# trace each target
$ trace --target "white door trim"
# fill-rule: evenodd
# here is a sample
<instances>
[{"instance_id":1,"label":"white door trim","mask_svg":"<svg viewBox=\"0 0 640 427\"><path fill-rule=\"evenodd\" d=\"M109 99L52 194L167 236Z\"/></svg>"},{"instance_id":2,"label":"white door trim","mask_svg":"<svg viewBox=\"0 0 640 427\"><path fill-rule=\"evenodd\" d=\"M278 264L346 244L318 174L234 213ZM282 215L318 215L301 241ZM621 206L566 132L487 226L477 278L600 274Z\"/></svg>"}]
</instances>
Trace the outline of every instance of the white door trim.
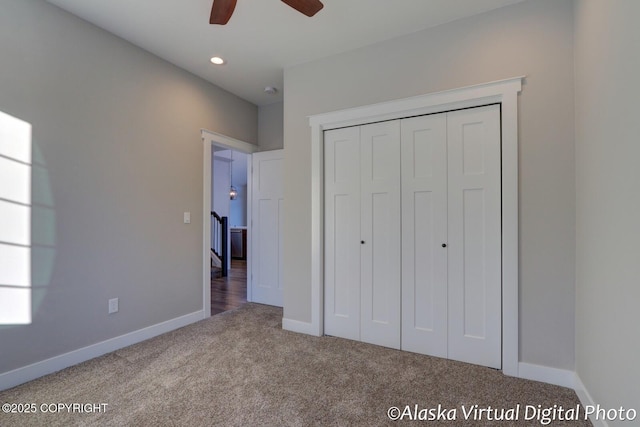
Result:
<instances>
[{"instance_id":1,"label":"white door trim","mask_svg":"<svg viewBox=\"0 0 640 427\"><path fill-rule=\"evenodd\" d=\"M258 151L258 147L250 143L232 138L215 132L202 129L201 134L204 152L203 156L203 198L202 213L203 227L202 268L203 292L203 317L207 318L211 316L210 249L211 247L211 194L212 172L212 144L249 154ZM247 215L250 215L251 208L251 204L250 200L251 194L249 187L247 193ZM247 248L251 248L251 239L250 233L248 230L247 239ZM247 292L250 293L250 281L248 278L247 288ZM248 258L247 263L247 269L250 266ZM251 277L248 270L247 277ZM250 216L246 220L250 222ZM250 156L247 161L251 161Z\"/></svg>"},{"instance_id":2,"label":"white door trim","mask_svg":"<svg viewBox=\"0 0 640 427\"><path fill-rule=\"evenodd\" d=\"M434 113L457 109L475 107L493 103L501 103L502 159L502 338L502 353L503 373L518 377L519 347L518 330L519 326L518 301L518 118L517 97L522 88L523 76L509 79L355 108L315 115L308 118L311 128L311 204L312 210L311 229L311 323L308 328L297 328L321 337L324 332L323 306L324 271L323 248L324 231L323 180L323 134L325 130Z\"/></svg>"}]
</instances>

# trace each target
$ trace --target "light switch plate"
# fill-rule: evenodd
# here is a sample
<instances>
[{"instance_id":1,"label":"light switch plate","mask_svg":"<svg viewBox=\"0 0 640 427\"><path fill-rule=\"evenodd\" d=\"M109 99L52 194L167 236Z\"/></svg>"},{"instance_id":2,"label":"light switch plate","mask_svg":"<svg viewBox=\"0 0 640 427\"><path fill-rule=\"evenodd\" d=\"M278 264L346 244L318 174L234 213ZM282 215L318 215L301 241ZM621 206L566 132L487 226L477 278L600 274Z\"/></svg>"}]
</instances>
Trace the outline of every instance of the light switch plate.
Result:
<instances>
[{"instance_id":1,"label":"light switch plate","mask_svg":"<svg viewBox=\"0 0 640 427\"><path fill-rule=\"evenodd\" d=\"M183 220L185 224L190 224L191 222L191 216L190 212L184 212Z\"/></svg>"},{"instance_id":2,"label":"light switch plate","mask_svg":"<svg viewBox=\"0 0 640 427\"><path fill-rule=\"evenodd\" d=\"M119 299L117 298L113 298L108 301L108 313L111 314L115 313L119 311Z\"/></svg>"}]
</instances>

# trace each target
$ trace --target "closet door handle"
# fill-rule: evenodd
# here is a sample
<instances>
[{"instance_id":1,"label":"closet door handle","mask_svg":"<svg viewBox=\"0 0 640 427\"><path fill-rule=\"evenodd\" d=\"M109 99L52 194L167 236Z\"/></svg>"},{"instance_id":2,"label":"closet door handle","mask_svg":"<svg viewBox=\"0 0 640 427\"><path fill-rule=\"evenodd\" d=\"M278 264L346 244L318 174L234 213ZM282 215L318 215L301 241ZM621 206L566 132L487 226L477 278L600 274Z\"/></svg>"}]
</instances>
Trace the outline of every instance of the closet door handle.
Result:
<instances>
[{"instance_id":1,"label":"closet door handle","mask_svg":"<svg viewBox=\"0 0 640 427\"><path fill-rule=\"evenodd\" d=\"M365 243L364 239L363 241L362 239L360 243L364 245Z\"/></svg>"},{"instance_id":2,"label":"closet door handle","mask_svg":"<svg viewBox=\"0 0 640 427\"><path fill-rule=\"evenodd\" d=\"M447 247L447 244L446 243L442 243L442 247L445 248Z\"/></svg>"}]
</instances>

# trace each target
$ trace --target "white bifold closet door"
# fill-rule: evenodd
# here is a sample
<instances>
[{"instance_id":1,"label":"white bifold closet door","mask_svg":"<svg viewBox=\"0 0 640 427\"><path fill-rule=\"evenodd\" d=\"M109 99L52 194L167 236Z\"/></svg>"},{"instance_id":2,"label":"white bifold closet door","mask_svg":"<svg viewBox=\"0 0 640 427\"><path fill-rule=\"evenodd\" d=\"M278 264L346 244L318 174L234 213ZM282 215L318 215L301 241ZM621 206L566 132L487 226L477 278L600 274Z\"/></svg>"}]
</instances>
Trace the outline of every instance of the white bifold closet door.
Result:
<instances>
[{"instance_id":1,"label":"white bifold closet door","mask_svg":"<svg viewBox=\"0 0 640 427\"><path fill-rule=\"evenodd\" d=\"M438 114L402 120L402 308L402 348L409 351L446 358L448 337L447 317L448 311L447 249L442 246L447 240L447 114Z\"/></svg>"},{"instance_id":2,"label":"white bifold closet door","mask_svg":"<svg viewBox=\"0 0 640 427\"><path fill-rule=\"evenodd\" d=\"M448 323L448 358L501 369L502 316L501 291L501 173L500 112L498 104L486 107L452 112L447 114L448 130L448 285L449 310Z\"/></svg>"},{"instance_id":3,"label":"white bifold closet door","mask_svg":"<svg viewBox=\"0 0 640 427\"><path fill-rule=\"evenodd\" d=\"M402 125L402 349L501 369L501 176L500 153L500 106L493 105L442 114L404 119Z\"/></svg>"},{"instance_id":4,"label":"white bifold closet door","mask_svg":"<svg viewBox=\"0 0 640 427\"><path fill-rule=\"evenodd\" d=\"M325 132L325 330L327 334L400 349L400 207L400 154L399 150L400 126L398 121L393 121Z\"/></svg>"},{"instance_id":5,"label":"white bifold closet door","mask_svg":"<svg viewBox=\"0 0 640 427\"><path fill-rule=\"evenodd\" d=\"M326 334L497 368L501 368L501 221L500 108L494 105L477 108L335 130L325 132L325 330Z\"/></svg>"},{"instance_id":6,"label":"white bifold closet door","mask_svg":"<svg viewBox=\"0 0 640 427\"><path fill-rule=\"evenodd\" d=\"M400 287L401 253L400 154L398 149L400 137L400 125L398 120L361 126L361 286L361 341L400 349Z\"/></svg>"},{"instance_id":7,"label":"white bifold closet door","mask_svg":"<svg viewBox=\"0 0 640 427\"><path fill-rule=\"evenodd\" d=\"M326 334L354 340L360 340L360 248L361 244L360 231L360 127L352 127L325 132L325 153L324 157L325 169L325 230L324 316L324 326Z\"/></svg>"}]
</instances>

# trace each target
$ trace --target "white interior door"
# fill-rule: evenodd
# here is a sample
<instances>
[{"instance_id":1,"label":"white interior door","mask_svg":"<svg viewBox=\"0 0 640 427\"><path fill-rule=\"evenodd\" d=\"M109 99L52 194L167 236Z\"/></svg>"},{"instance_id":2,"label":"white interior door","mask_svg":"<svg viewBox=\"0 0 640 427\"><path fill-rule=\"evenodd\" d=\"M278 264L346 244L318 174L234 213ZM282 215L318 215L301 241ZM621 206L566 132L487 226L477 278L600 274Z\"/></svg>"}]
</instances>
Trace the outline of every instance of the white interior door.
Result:
<instances>
[{"instance_id":1,"label":"white interior door","mask_svg":"<svg viewBox=\"0 0 640 427\"><path fill-rule=\"evenodd\" d=\"M352 127L325 132L325 280L324 317L326 334L360 341L360 183L360 127Z\"/></svg>"},{"instance_id":2,"label":"white interior door","mask_svg":"<svg viewBox=\"0 0 640 427\"><path fill-rule=\"evenodd\" d=\"M414 352L447 358L447 249L441 246L447 242L447 117L444 113L407 119L401 121L402 191L402 349Z\"/></svg>"},{"instance_id":3,"label":"white interior door","mask_svg":"<svg viewBox=\"0 0 640 427\"><path fill-rule=\"evenodd\" d=\"M491 106L451 112L447 114L448 132L448 283L449 333L448 358L501 369L501 180L500 147L500 110L498 105Z\"/></svg>"},{"instance_id":4,"label":"white interior door","mask_svg":"<svg viewBox=\"0 0 640 427\"><path fill-rule=\"evenodd\" d=\"M251 273L252 301L259 303L283 307L282 271L282 241L283 219L283 168L284 150L274 150L272 151L260 152L252 154L252 200L251 249Z\"/></svg>"},{"instance_id":5,"label":"white interior door","mask_svg":"<svg viewBox=\"0 0 640 427\"><path fill-rule=\"evenodd\" d=\"M362 126L360 130L361 163L360 172L361 194L361 219L360 223L361 237L361 341L400 349L400 258L401 254L400 155L400 122L396 120Z\"/></svg>"}]
</instances>

